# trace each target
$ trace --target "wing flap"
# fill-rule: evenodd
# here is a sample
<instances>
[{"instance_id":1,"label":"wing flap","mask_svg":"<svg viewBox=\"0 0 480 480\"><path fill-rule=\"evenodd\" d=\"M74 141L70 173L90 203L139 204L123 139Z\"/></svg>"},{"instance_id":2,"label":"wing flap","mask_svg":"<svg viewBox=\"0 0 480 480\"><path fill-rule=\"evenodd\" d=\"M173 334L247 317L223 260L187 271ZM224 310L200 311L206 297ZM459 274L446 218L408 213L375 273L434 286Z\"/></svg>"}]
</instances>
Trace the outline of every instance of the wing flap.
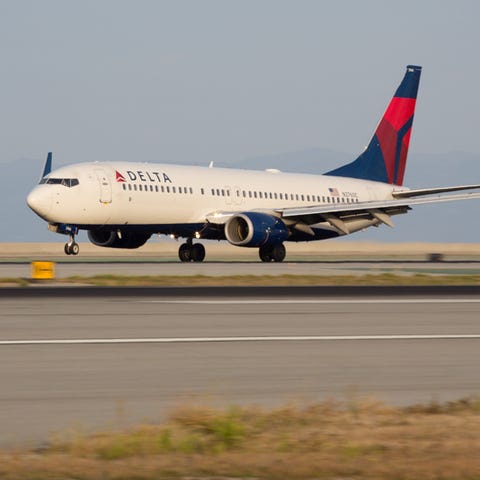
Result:
<instances>
[{"instance_id":1,"label":"wing flap","mask_svg":"<svg viewBox=\"0 0 480 480\"><path fill-rule=\"evenodd\" d=\"M468 194L448 195L438 195L433 197L423 198L414 198L366 202L351 204L323 205L280 209L275 210L284 218L293 218L306 224L310 225L326 221L345 233L343 226L336 219L340 220L346 224L348 230L348 220L363 216L376 218L380 222L393 227L390 217L397 214L405 213L414 205L427 204L475 199L480 198L480 193L466 193Z\"/></svg>"}]
</instances>

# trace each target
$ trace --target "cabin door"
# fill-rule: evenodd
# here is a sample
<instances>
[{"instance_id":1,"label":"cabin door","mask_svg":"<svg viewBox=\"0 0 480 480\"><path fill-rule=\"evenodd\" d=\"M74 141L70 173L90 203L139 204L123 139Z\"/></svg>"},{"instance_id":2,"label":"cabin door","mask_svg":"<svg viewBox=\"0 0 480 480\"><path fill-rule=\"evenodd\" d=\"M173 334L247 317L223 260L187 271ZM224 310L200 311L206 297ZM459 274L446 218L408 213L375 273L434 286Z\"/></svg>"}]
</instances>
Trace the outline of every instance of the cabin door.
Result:
<instances>
[{"instance_id":1,"label":"cabin door","mask_svg":"<svg viewBox=\"0 0 480 480\"><path fill-rule=\"evenodd\" d=\"M99 192L100 196L99 201L104 204L111 203L112 201L112 189L110 181L106 172L102 169L96 169L95 171L97 179L99 183Z\"/></svg>"}]
</instances>

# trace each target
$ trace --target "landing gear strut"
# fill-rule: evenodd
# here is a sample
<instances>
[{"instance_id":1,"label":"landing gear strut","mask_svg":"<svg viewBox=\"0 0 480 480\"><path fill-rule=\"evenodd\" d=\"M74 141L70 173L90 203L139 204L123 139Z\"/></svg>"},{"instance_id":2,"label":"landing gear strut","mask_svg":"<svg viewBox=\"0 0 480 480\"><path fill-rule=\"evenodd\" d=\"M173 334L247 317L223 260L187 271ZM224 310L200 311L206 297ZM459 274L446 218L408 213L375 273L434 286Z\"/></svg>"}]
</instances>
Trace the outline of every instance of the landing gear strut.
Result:
<instances>
[{"instance_id":1,"label":"landing gear strut","mask_svg":"<svg viewBox=\"0 0 480 480\"><path fill-rule=\"evenodd\" d=\"M66 243L64 247L64 251L66 255L78 255L79 251L79 245L75 242L75 238L74 234L70 234L70 238L68 243Z\"/></svg>"},{"instance_id":2,"label":"landing gear strut","mask_svg":"<svg viewBox=\"0 0 480 480\"><path fill-rule=\"evenodd\" d=\"M186 243L182 244L179 248L179 253L178 251L179 259L183 262L202 262L205 257L205 249L203 245L199 243L193 244L193 239L188 239Z\"/></svg>"},{"instance_id":3,"label":"landing gear strut","mask_svg":"<svg viewBox=\"0 0 480 480\"><path fill-rule=\"evenodd\" d=\"M282 262L286 255L286 249L282 243L277 243L279 244L267 245L261 246L259 250L259 256L262 262Z\"/></svg>"}]
</instances>

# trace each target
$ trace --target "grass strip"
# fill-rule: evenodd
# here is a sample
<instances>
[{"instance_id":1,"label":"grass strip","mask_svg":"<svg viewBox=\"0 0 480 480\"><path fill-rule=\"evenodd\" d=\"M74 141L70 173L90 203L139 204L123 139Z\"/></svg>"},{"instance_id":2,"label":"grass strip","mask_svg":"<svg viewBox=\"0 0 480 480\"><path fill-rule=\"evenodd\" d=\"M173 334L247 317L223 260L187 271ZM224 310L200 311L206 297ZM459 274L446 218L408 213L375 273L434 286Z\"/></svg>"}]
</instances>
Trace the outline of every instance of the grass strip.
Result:
<instances>
[{"instance_id":1,"label":"grass strip","mask_svg":"<svg viewBox=\"0 0 480 480\"><path fill-rule=\"evenodd\" d=\"M402 275L390 273L381 273L379 274L353 275L248 275L214 276L195 275L189 276L134 276L112 275L100 275L89 277L76 276L65 279L65 283L77 283L101 286L220 286L226 285L231 286L287 286L294 285L298 286L305 285L332 286L369 285L480 285L480 275L436 275L424 274Z\"/></svg>"},{"instance_id":2,"label":"grass strip","mask_svg":"<svg viewBox=\"0 0 480 480\"><path fill-rule=\"evenodd\" d=\"M149 480L169 478L222 479L240 478L257 479L381 479L472 480L480 478L480 398L467 398L446 404L432 403L401 408L388 406L373 400L350 399L346 401L329 400L307 406L287 405L271 409L235 406L224 409L214 409L201 406L182 406L174 409L164 423L143 424L124 431L107 431L88 436L79 433L55 436L42 451L26 450L0 451L0 478L8 480L61 479L96 480Z\"/></svg>"}]
</instances>

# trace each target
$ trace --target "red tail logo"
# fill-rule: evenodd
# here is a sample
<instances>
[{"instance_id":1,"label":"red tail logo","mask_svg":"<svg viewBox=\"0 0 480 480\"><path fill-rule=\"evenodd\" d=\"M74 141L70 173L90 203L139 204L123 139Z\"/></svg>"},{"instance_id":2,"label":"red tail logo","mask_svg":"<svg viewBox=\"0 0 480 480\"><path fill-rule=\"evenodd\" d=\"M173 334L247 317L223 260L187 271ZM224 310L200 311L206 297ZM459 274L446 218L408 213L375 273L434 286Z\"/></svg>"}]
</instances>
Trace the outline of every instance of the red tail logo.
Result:
<instances>
[{"instance_id":1,"label":"red tail logo","mask_svg":"<svg viewBox=\"0 0 480 480\"><path fill-rule=\"evenodd\" d=\"M116 175L116 181L122 183L126 182L126 181L123 175L117 171L115 171Z\"/></svg>"}]
</instances>

